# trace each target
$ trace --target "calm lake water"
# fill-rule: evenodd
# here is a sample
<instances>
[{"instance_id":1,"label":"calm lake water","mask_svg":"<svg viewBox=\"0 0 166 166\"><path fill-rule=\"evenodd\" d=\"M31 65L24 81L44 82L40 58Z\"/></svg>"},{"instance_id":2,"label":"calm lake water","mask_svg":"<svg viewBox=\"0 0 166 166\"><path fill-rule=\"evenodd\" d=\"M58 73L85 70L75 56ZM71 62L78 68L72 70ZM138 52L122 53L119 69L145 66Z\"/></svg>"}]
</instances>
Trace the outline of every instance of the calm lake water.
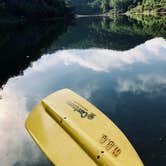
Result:
<instances>
[{"instance_id":1,"label":"calm lake water","mask_svg":"<svg viewBox=\"0 0 166 166\"><path fill-rule=\"evenodd\" d=\"M27 133L24 127L24 122L28 114L39 100L57 90L64 88L70 88L91 102L106 114L125 134L131 142L140 156L146 166L163 166L166 162L166 42L165 40L166 36L164 28L165 23L160 24L148 25L143 22L135 21L128 18L85 18L74 21L68 24L63 21L53 22L10 24L0 23L0 123L0 165L9 166L44 166L51 165L35 144Z\"/></svg>"}]
</instances>

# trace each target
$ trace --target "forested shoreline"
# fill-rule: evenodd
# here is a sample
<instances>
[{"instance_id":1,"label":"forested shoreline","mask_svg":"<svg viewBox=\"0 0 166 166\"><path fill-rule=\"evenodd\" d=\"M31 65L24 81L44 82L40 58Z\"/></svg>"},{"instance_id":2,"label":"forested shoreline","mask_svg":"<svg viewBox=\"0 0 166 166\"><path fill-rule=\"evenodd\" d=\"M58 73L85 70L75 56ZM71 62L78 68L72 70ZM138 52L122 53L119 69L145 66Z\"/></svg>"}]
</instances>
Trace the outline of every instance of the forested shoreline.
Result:
<instances>
[{"instance_id":1,"label":"forested shoreline","mask_svg":"<svg viewBox=\"0 0 166 166\"><path fill-rule=\"evenodd\" d=\"M146 14L164 13L166 12L166 4L165 0L32 0L0 0L0 17L4 16L8 17L10 13L10 15L19 16L29 18L50 18L55 17L53 18L62 17L67 17L76 14L103 14L101 13L117 14L126 13L124 14L132 15L137 13Z\"/></svg>"},{"instance_id":2,"label":"forested shoreline","mask_svg":"<svg viewBox=\"0 0 166 166\"><path fill-rule=\"evenodd\" d=\"M139 2L136 7L132 8L130 8L129 7L128 12L133 13L142 13L147 15L150 14L161 13L165 13L166 11L166 1L164 0L142 0L142 2Z\"/></svg>"},{"instance_id":3,"label":"forested shoreline","mask_svg":"<svg viewBox=\"0 0 166 166\"><path fill-rule=\"evenodd\" d=\"M130 13L146 13L152 14L160 12L166 12L166 1L164 0L71 0L71 4L75 7L77 13L85 14L98 13L96 14L103 13L107 13L109 12L111 14Z\"/></svg>"}]
</instances>

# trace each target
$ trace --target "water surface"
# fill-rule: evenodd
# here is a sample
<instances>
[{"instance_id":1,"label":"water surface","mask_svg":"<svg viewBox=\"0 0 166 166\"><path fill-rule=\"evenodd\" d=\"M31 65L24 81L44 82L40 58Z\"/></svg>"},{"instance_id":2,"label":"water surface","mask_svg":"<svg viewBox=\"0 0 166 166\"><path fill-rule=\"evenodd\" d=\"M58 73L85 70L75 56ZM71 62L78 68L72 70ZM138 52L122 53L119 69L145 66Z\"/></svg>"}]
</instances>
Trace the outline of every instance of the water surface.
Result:
<instances>
[{"instance_id":1,"label":"water surface","mask_svg":"<svg viewBox=\"0 0 166 166\"><path fill-rule=\"evenodd\" d=\"M0 145L0 160L3 165L8 166L13 165L17 166L21 165L51 165L33 142L25 130L24 125L25 119L36 103L44 97L57 90L64 88L70 88L88 100L104 112L126 135L133 145L146 166L163 166L166 161L166 154L165 150L166 144L166 71L166 42L163 34L158 34L144 31L142 26L125 18L117 20L97 19L85 19L76 21L72 26L63 24L52 25L52 30L48 23L43 25L43 30L38 34L36 34L36 40L33 40L35 32L39 30L41 26L35 25L30 25L28 30L25 25L21 25L22 33L18 31L16 36L12 33L13 40L3 40L3 46L9 47L7 50L0 46L0 54L3 55L3 63L9 61L14 62L13 59L18 63L14 68L7 64L1 69L2 81L3 87L0 91L0 136L1 140ZM4 29L3 34L10 37L10 32ZM56 32L59 28L53 29L59 25L63 26L60 32ZM16 60L25 57L21 62L25 62L25 66ZM17 67L19 63L21 66L18 71ZM26 44L22 43L24 38ZM28 43L27 38L31 39ZM49 33L42 33L47 31ZM54 37L50 37L54 34Z\"/></svg>"}]
</instances>

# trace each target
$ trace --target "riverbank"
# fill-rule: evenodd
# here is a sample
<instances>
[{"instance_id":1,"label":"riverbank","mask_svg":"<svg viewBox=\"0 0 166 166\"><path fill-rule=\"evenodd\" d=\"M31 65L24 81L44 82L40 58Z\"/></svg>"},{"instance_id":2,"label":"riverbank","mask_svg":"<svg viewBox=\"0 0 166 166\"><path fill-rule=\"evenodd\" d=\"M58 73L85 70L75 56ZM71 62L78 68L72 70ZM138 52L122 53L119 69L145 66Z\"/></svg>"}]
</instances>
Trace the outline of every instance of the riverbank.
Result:
<instances>
[{"instance_id":1,"label":"riverbank","mask_svg":"<svg viewBox=\"0 0 166 166\"><path fill-rule=\"evenodd\" d=\"M111 15L108 13L102 13L100 14L84 14L86 15L77 14L76 13L75 18L80 18L93 17L109 17Z\"/></svg>"},{"instance_id":2,"label":"riverbank","mask_svg":"<svg viewBox=\"0 0 166 166\"><path fill-rule=\"evenodd\" d=\"M80 18L95 17L108 17L117 16L115 17L120 16L126 16L134 18L135 17L136 19L136 16L166 16L166 12L155 12L151 13L153 12L149 13L150 12L139 13L131 12L133 13L129 12L121 13L117 13L107 12L109 13L94 14L84 14L86 15L77 14L76 13L75 18Z\"/></svg>"}]
</instances>

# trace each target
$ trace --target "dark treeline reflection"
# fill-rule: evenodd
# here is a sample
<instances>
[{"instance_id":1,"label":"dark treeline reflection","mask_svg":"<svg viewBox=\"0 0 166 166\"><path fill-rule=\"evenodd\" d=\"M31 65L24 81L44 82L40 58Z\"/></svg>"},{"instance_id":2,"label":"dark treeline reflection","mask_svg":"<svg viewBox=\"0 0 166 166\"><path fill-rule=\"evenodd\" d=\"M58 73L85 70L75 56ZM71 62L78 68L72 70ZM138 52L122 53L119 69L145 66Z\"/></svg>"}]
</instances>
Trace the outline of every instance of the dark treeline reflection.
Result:
<instances>
[{"instance_id":1,"label":"dark treeline reflection","mask_svg":"<svg viewBox=\"0 0 166 166\"><path fill-rule=\"evenodd\" d=\"M48 49L53 41L57 40L59 36L66 32L67 30L67 25L64 20L60 20L57 22L45 22L18 24L0 24L0 78L0 86L2 86L2 84L6 82L9 77L20 74L21 72L29 66L31 62L37 60L38 58L42 56L42 54L47 53Z\"/></svg>"},{"instance_id":2,"label":"dark treeline reflection","mask_svg":"<svg viewBox=\"0 0 166 166\"><path fill-rule=\"evenodd\" d=\"M142 27L142 31L148 34L150 34L154 36L162 37L166 39L166 29L165 31L166 23L166 15L165 15L161 13L157 15L130 15L131 21L136 20L138 25L140 26L138 27Z\"/></svg>"},{"instance_id":3,"label":"dark treeline reflection","mask_svg":"<svg viewBox=\"0 0 166 166\"><path fill-rule=\"evenodd\" d=\"M147 20L143 22L123 16L124 17L110 18L86 18L78 19L75 24L75 26L71 28L70 32L68 33L59 41L54 46L56 49L62 45L66 48L92 48L90 47L104 48L116 50L128 50L152 38L157 37L164 37L165 33L163 24L165 24L165 19L155 19L155 24L148 25L146 24ZM152 20L152 17L148 19Z\"/></svg>"},{"instance_id":4,"label":"dark treeline reflection","mask_svg":"<svg viewBox=\"0 0 166 166\"><path fill-rule=\"evenodd\" d=\"M164 17L152 18L148 22L148 18L141 20L142 19L137 19L125 17L107 18L95 17L93 18L88 18L76 19L73 26L68 27L68 25L65 21L61 20L56 20L56 22L40 22L36 23L14 24L0 24L0 86L6 82L9 77L20 74L23 70L29 66L31 62L37 60L41 55L48 53L53 52L60 49L74 49L101 48L124 51L135 47L154 37L166 37L164 27L166 21L165 21Z\"/></svg>"}]
</instances>

